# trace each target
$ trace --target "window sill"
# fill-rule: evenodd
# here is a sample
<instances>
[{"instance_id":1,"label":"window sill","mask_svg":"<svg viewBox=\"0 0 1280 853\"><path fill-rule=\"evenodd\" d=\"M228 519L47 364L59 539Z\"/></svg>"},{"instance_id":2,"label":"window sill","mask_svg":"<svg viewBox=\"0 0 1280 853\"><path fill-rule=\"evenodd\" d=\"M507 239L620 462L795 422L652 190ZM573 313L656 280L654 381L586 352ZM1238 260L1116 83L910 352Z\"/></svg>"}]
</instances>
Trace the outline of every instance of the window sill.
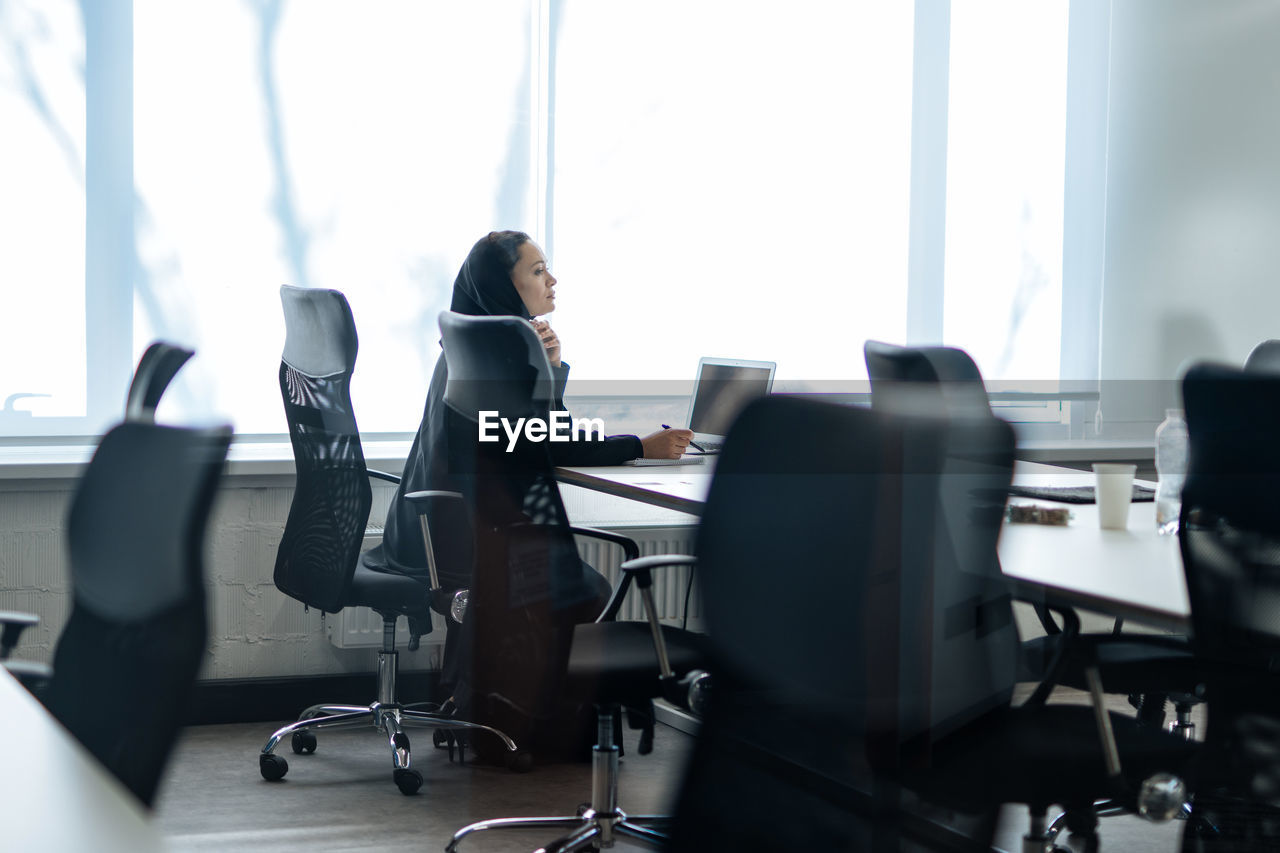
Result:
<instances>
[{"instance_id":1,"label":"window sill","mask_svg":"<svg viewBox=\"0 0 1280 853\"><path fill-rule=\"evenodd\" d=\"M0 444L0 484L21 488L25 484L76 480L96 449L96 444ZM1057 464L1103 461L1151 460L1154 456L1154 438L1086 439L1026 439L1019 437L1016 457L1029 461ZM234 478L266 478L278 483L295 475L292 447L287 441L263 441L250 438L233 442L224 475ZM368 467L396 474L400 473L412 443L412 436L362 441Z\"/></svg>"},{"instance_id":2,"label":"window sill","mask_svg":"<svg viewBox=\"0 0 1280 853\"><path fill-rule=\"evenodd\" d=\"M77 479L92 456L97 445L18 445L0 446L0 483L19 487L37 482L53 483ZM224 476L235 478L292 478L295 474L292 446L287 442L236 441L231 447ZM396 474L400 473L411 446L411 439L362 442L368 467Z\"/></svg>"}]
</instances>

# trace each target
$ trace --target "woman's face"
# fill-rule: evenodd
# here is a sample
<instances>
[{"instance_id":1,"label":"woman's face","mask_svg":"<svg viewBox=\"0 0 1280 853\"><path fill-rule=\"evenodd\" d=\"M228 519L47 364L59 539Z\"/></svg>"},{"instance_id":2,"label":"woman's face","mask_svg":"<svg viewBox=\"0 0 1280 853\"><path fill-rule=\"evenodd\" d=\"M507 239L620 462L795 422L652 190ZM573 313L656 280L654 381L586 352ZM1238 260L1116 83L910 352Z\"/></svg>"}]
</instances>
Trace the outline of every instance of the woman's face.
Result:
<instances>
[{"instance_id":1,"label":"woman's face","mask_svg":"<svg viewBox=\"0 0 1280 853\"><path fill-rule=\"evenodd\" d=\"M512 281L527 309L532 316L548 314L555 310L554 290L557 280L551 275L543 251L533 241L527 241L518 248L518 260L511 272Z\"/></svg>"}]
</instances>

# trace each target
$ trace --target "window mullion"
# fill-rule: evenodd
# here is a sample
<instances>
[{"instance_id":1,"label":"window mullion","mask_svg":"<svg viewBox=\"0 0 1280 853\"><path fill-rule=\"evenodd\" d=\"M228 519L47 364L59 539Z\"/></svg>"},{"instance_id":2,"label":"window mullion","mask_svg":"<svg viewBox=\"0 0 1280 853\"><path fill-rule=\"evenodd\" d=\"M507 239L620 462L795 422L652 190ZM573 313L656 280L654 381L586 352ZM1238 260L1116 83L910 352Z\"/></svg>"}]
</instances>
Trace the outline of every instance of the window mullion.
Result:
<instances>
[{"instance_id":1,"label":"window mullion","mask_svg":"<svg viewBox=\"0 0 1280 853\"><path fill-rule=\"evenodd\" d=\"M908 343L937 343L943 340L948 97L950 24L950 0L916 0L914 24L910 199L908 265L907 318L906 339Z\"/></svg>"},{"instance_id":2,"label":"window mullion","mask_svg":"<svg viewBox=\"0 0 1280 853\"><path fill-rule=\"evenodd\" d=\"M89 432L100 432L120 414L131 371L132 351L132 287L136 262L134 221L133 140L133 3L129 0L107 3L84 3L86 140L85 168L86 238L85 257L86 413Z\"/></svg>"}]
</instances>

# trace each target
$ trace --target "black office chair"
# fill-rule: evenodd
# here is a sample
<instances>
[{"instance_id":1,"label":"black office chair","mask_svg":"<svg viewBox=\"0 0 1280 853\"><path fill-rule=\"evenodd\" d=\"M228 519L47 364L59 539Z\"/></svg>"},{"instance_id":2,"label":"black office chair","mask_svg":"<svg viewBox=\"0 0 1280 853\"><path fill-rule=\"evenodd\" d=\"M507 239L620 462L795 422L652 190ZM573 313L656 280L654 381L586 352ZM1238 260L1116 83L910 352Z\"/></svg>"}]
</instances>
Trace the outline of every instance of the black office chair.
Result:
<instances>
[{"instance_id":1,"label":"black office chair","mask_svg":"<svg viewBox=\"0 0 1280 853\"><path fill-rule=\"evenodd\" d=\"M139 360L127 396L124 416L126 420L154 422L156 409L164 392L178 371L194 354L193 350L161 341L156 341L149 345Z\"/></svg>"},{"instance_id":2,"label":"black office chair","mask_svg":"<svg viewBox=\"0 0 1280 853\"><path fill-rule=\"evenodd\" d=\"M346 299L339 291L282 286L281 293L287 337L278 376L293 447L297 476L295 490L273 573L278 589L308 606L333 614L347 607L370 607L383 618L383 643L378 653L377 696L367 705L325 703L306 708L295 722L272 733L258 756L262 778L276 782L289 771L286 759L274 751L285 737L296 754L313 754L317 745L315 730L372 726L386 737L393 758L393 779L404 795L416 793L424 778L411 764L410 742L403 729L410 726L489 732L510 755L519 753L516 744L503 732L453 716L409 709L396 698L397 652L395 648L395 625L401 616L409 617L411 649L418 646L420 635L429 631L432 607L447 615L451 601L432 579L370 569L359 560L371 504L370 476L398 483L396 476L367 469L348 388L359 348L354 321Z\"/></svg>"},{"instance_id":3,"label":"black office chair","mask_svg":"<svg viewBox=\"0 0 1280 853\"><path fill-rule=\"evenodd\" d=\"M194 353L190 350L157 340L149 345L141 357L135 370L127 396L124 412L124 420L155 423L155 411L164 392L177 372ZM52 676L52 669L49 665L34 661L9 659L24 629L37 625L40 619L34 614L6 611L0 613L0 625L4 626L3 634L0 638L0 659L7 670L35 695L42 697Z\"/></svg>"},{"instance_id":4,"label":"black office chair","mask_svg":"<svg viewBox=\"0 0 1280 853\"><path fill-rule=\"evenodd\" d=\"M982 577L949 607L904 568L926 562L924 548L932 537L913 536L907 520L922 511L927 526L935 510L939 468L906 453L903 422L881 413L776 396L750 404L730 428L700 522L696 549L707 630L707 657L716 680L677 796L671 851L988 850L1000 804L985 802L967 813L938 808L912 795L874 765L873 756L900 742L899 724L917 727L921 701L931 694L949 718L977 715L1009 701L1010 679L946 678L941 662L926 653L913 666L897 665L911 647L971 628L994 584ZM907 630L906 614L917 615L917 605L932 606L940 620ZM1008 624L980 623L990 642L1008 642ZM777 442L800 425L807 439L802 443ZM903 465L911 458L920 464L907 477ZM1011 653L1002 666L1011 675Z\"/></svg>"},{"instance_id":5,"label":"black office chair","mask_svg":"<svg viewBox=\"0 0 1280 853\"><path fill-rule=\"evenodd\" d=\"M1245 370L1255 372L1280 372L1280 340L1270 339L1261 342L1255 346L1246 359L1244 366Z\"/></svg>"},{"instance_id":6,"label":"black office chair","mask_svg":"<svg viewBox=\"0 0 1280 853\"><path fill-rule=\"evenodd\" d=\"M195 430L126 421L105 434L77 487L66 525L74 599L71 614L55 648L52 680L37 694L50 710L143 804L150 806L187 706L206 643L206 618L202 552L206 525L231 437L230 428Z\"/></svg>"},{"instance_id":7,"label":"black office chair","mask_svg":"<svg viewBox=\"0 0 1280 853\"><path fill-rule=\"evenodd\" d=\"M978 415L991 413L990 402L980 370L968 353L958 348L942 346L901 346L868 339L864 344L864 358L871 382L873 408L902 407L905 400L912 409L927 411L932 408L944 413ZM1024 666L1024 675L1030 680L1037 680L1053 657L1051 649L1028 647L1023 659L1035 660L1035 667ZM1049 640L1044 645L1055 645L1061 629L1041 602L1031 602Z\"/></svg>"},{"instance_id":8,"label":"black office chair","mask_svg":"<svg viewBox=\"0 0 1280 853\"><path fill-rule=\"evenodd\" d=\"M1275 500L1280 487L1280 447L1275 438L1280 410L1280 376L1272 372L1199 363L1186 373L1182 385L1190 445L1188 473L1183 492L1179 538L1190 603L1194 645L1198 654L1217 663L1207 670L1208 727L1194 784L1193 812L1207 819L1185 835L1184 850L1229 851L1272 849L1280 835L1280 628L1280 513Z\"/></svg>"},{"instance_id":9,"label":"black office chair","mask_svg":"<svg viewBox=\"0 0 1280 853\"><path fill-rule=\"evenodd\" d=\"M1144 721L1158 726L1163 723L1166 697L1172 698L1176 714L1173 728L1189 740L1195 735L1191 715L1202 688L1202 677L1185 636L1121 635L1122 620L1117 619L1111 633L1080 633L1068 644L1064 644L1061 630L1044 601L1030 601L1046 633L1022 643L1019 667L1020 681L1040 681L1050 669L1055 669L1057 683L1083 690L1088 689L1084 673L1086 662L1097 663L1106 692L1128 695ZM882 408L899 403L907 395L912 406L928 408L931 403L942 407L938 410L956 414L990 414L989 402L980 370L967 353L958 348L938 346L905 347L869 340L864 345L864 354L872 386L873 407Z\"/></svg>"},{"instance_id":10,"label":"black office chair","mask_svg":"<svg viewBox=\"0 0 1280 853\"><path fill-rule=\"evenodd\" d=\"M873 407L882 407L886 397L906 391L917 392L927 388L936 390L942 397L943 410L950 412L990 412L989 400L983 378L976 364L966 352L958 348L939 346L906 347L868 339L864 344L864 357L872 387Z\"/></svg>"},{"instance_id":11,"label":"black office chair","mask_svg":"<svg viewBox=\"0 0 1280 853\"><path fill-rule=\"evenodd\" d=\"M451 851L475 832L503 828L565 828L569 834L543 849L564 851L611 845L615 832L655 840L661 817L627 815L618 808L615 721L622 708L647 716L648 733L642 737L640 753L648 751L643 739L652 737L652 698L666 694L681 700L691 687L680 680L701 660L696 637L685 631L659 624L653 602L651 569L659 564L689 564L689 556L640 558L634 542L616 534L570 525L559 492L547 443L522 441L509 453L505 444L478 441L478 420L482 410L509 419L548 416L553 393L552 374L539 338L529 323L513 317L472 317L445 311L439 319L450 376L444 399L449 409L451 469L462 480L475 524L476 563L463 632L465 662L455 697L477 719L521 733L523 743L538 744L540 731L558 731L557 720L579 703L597 707L591 806L581 814L551 817L503 818L476 823L457 831L447 848ZM574 535L596 537L624 547L623 579L597 622L575 625L568 617L588 595ZM648 622L614 622L625 595L633 582L643 596Z\"/></svg>"}]
</instances>

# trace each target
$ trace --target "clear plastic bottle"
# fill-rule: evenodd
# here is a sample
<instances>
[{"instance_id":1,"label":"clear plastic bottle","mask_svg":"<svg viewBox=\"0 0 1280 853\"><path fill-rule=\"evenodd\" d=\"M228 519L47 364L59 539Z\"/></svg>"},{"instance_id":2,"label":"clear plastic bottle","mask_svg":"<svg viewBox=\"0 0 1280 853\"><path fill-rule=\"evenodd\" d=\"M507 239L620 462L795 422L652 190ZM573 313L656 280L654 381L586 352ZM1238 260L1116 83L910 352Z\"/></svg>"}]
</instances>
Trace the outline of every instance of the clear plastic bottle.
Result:
<instances>
[{"instance_id":1,"label":"clear plastic bottle","mask_svg":"<svg viewBox=\"0 0 1280 853\"><path fill-rule=\"evenodd\" d=\"M1155 462L1158 479L1156 498L1156 523L1158 532L1162 535L1176 534L1178 530L1181 505L1181 495L1187 468L1188 442L1187 426L1181 409L1167 409L1165 419L1157 428L1155 436Z\"/></svg>"}]
</instances>

